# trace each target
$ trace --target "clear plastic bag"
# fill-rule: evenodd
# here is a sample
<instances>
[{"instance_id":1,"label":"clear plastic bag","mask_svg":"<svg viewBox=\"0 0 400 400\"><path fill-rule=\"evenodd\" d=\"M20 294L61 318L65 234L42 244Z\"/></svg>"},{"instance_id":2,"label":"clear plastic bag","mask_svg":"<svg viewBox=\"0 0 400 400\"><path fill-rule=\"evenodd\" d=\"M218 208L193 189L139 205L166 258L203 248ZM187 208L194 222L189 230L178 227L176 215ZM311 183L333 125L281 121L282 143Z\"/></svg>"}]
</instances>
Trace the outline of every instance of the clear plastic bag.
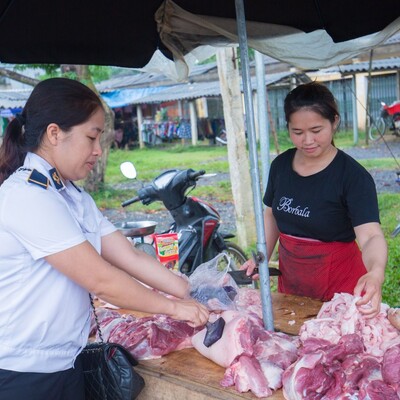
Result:
<instances>
[{"instance_id":1,"label":"clear plastic bag","mask_svg":"<svg viewBox=\"0 0 400 400\"><path fill-rule=\"evenodd\" d=\"M221 253L211 260L198 266L193 273L189 276L190 290L190 296L206 306L211 311L219 311L232 310L236 309L235 300L239 288L233 278L228 273L231 261L228 255Z\"/></svg>"}]
</instances>

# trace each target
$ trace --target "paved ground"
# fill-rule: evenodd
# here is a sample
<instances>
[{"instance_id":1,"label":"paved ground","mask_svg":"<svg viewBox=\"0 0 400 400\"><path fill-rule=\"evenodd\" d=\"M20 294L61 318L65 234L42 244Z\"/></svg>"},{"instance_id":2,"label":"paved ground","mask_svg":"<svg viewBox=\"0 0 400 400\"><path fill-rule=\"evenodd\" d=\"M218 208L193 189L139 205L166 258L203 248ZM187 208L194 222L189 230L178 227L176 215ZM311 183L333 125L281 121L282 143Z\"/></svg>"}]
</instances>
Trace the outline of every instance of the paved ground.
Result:
<instances>
[{"instance_id":1,"label":"paved ground","mask_svg":"<svg viewBox=\"0 0 400 400\"><path fill-rule=\"evenodd\" d=\"M369 171L373 177L375 181L378 193L400 193L400 185L396 181L397 176L396 172L400 170L400 139L388 137L386 142L381 140L376 143L372 143L367 147L359 147L344 150L355 159L382 158L389 158L393 159L393 169L387 170L383 170L373 169ZM130 212L129 207L124 210L104 210L104 214L113 222L117 222L125 220L152 220L158 222L157 231L160 232L167 230L172 220L168 212L163 211L150 214L145 212L147 207L143 206L143 212ZM234 208L232 203L226 203L211 201L221 216L222 222L221 227L222 231L234 232L236 229L235 223ZM208 185L214 181L221 180L229 180L229 174L219 174L216 176L203 179L203 183ZM194 190L193 195L196 195Z\"/></svg>"},{"instance_id":2,"label":"paved ground","mask_svg":"<svg viewBox=\"0 0 400 400\"><path fill-rule=\"evenodd\" d=\"M398 170L400 173L400 139L391 139L389 136L386 142L381 140L376 143L372 143L367 147L359 147L344 150L351 156L358 160L374 158L389 158L393 160L393 169L386 170L374 169L370 169L369 171L374 178L378 193L400 193L400 185L396 182Z\"/></svg>"}]
</instances>

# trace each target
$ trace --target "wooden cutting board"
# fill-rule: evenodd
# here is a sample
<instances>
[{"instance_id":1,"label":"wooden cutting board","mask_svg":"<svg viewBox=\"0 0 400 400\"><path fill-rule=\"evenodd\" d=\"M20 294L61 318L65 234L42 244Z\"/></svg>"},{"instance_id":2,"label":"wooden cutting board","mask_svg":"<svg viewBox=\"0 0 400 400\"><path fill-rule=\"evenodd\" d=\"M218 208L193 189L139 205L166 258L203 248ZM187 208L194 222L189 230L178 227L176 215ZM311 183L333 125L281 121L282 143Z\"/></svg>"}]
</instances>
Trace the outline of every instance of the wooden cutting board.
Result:
<instances>
[{"instance_id":1,"label":"wooden cutting board","mask_svg":"<svg viewBox=\"0 0 400 400\"><path fill-rule=\"evenodd\" d=\"M199 400L220 399L224 400L247 399L256 399L257 397L250 392L246 393L239 393L233 388L224 388L219 385L224 375L225 369L206 358L192 348L173 352L158 359L148 360L141 360L135 369L145 378L146 385L138 399L143 400ZM288 295L277 293L271 293L275 330L293 335L297 335L302 324L306 321L316 316L322 304L320 301L298 296ZM267 399L274 400L284 400L282 390L278 390ZM144 314L129 310L119 309L118 311L124 314L129 313L141 318Z\"/></svg>"}]
</instances>

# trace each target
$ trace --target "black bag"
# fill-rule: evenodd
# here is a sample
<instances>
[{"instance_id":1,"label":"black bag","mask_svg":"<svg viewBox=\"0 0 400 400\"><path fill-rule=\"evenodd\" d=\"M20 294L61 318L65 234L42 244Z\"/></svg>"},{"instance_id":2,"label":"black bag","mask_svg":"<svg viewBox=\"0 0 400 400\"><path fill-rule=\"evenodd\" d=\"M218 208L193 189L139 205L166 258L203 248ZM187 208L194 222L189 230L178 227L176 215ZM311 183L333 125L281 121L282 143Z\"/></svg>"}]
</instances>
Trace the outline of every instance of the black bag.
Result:
<instances>
[{"instance_id":1,"label":"black bag","mask_svg":"<svg viewBox=\"0 0 400 400\"><path fill-rule=\"evenodd\" d=\"M144 379L132 367L138 364L132 355L121 345L112 343L103 343L95 342L87 345L82 351L81 356L83 368L85 387L85 400L131 400L137 397L145 385Z\"/></svg>"},{"instance_id":2,"label":"black bag","mask_svg":"<svg viewBox=\"0 0 400 400\"><path fill-rule=\"evenodd\" d=\"M90 343L82 350L81 355L84 376L85 396L86 400L133 400L139 395L145 385L144 378L133 369L138 363L131 353L121 345L113 343L105 343L102 336L92 297L89 294L98 332L101 341Z\"/></svg>"}]
</instances>

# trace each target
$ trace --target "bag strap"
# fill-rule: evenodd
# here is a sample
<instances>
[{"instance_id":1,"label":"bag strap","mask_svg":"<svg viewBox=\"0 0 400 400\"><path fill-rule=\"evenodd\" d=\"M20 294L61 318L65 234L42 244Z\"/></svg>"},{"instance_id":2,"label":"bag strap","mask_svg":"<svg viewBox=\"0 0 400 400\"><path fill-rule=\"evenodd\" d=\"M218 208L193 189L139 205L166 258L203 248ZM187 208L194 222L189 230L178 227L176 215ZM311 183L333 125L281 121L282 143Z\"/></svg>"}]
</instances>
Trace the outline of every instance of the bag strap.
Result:
<instances>
[{"instance_id":1,"label":"bag strap","mask_svg":"<svg viewBox=\"0 0 400 400\"><path fill-rule=\"evenodd\" d=\"M137 360L126 348L119 344L115 343L106 343L111 347L115 347L119 349L125 356L131 364L133 366L139 365ZM104 341L98 320L98 318L91 293L89 293L90 302L92 307L97 328L100 340L100 343L104 344Z\"/></svg>"},{"instance_id":2,"label":"bag strap","mask_svg":"<svg viewBox=\"0 0 400 400\"><path fill-rule=\"evenodd\" d=\"M98 333L100 339L100 343L104 343L104 342L98 319L98 317L96 311L91 293L89 293L90 302L92 307L93 312L95 320Z\"/></svg>"}]
</instances>

